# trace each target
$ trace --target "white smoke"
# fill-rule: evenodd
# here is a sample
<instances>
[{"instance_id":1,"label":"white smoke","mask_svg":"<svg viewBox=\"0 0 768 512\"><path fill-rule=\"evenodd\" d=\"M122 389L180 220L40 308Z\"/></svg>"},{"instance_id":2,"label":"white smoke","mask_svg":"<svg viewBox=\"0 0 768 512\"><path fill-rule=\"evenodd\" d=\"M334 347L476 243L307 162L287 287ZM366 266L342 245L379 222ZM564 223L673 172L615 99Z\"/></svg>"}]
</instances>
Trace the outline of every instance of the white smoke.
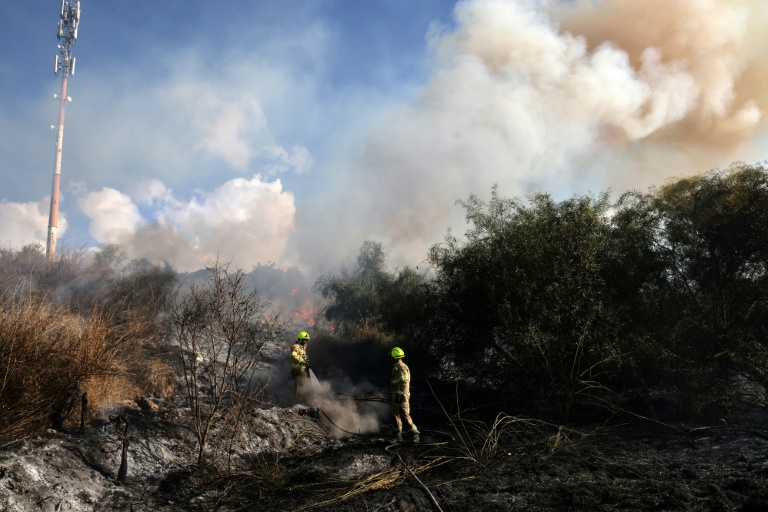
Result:
<instances>
[{"instance_id":1,"label":"white smoke","mask_svg":"<svg viewBox=\"0 0 768 512\"><path fill-rule=\"evenodd\" d=\"M136 233L140 226L144 224L138 209L130 197L116 190L109 188L104 188L100 191L91 193L84 197L79 199L78 203L82 212L91 219L90 232L95 239L104 244L120 244L127 240Z\"/></svg>"},{"instance_id":2,"label":"white smoke","mask_svg":"<svg viewBox=\"0 0 768 512\"><path fill-rule=\"evenodd\" d=\"M231 168L245 171L253 160L261 156L268 158L274 163L267 164L267 170L270 175L295 169L299 174L312 167L313 161L307 149L299 146L288 149L274 142L260 102L253 97L246 96L236 99L225 99L209 85L184 83L175 87L173 96L183 103L195 106L189 112L198 134L200 147L205 153L222 158Z\"/></svg>"},{"instance_id":3,"label":"white smoke","mask_svg":"<svg viewBox=\"0 0 768 512\"><path fill-rule=\"evenodd\" d=\"M299 231L316 252L325 251L328 259L343 257L368 238L383 242L397 264L419 264L430 245L441 241L447 227L462 227L463 211L453 203L473 193L487 198L494 183L506 197L542 191L560 195L647 187L673 175L699 173L724 164L765 128L768 99L765 25L765 3L754 1L690 0L540 2L536 0L465 0L455 4L455 27L434 26L427 37L434 57L433 76L410 105L403 105L370 132L360 158L349 161L346 173L334 182L339 194L330 200L326 214Z\"/></svg>"},{"instance_id":4,"label":"white smoke","mask_svg":"<svg viewBox=\"0 0 768 512\"><path fill-rule=\"evenodd\" d=\"M239 178L228 181L212 192L201 192L187 201L178 200L158 179L140 185L135 199L114 189L105 189L85 195L78 200L82 211L91 219L90 233L98 242L119 244L129 257L171 262L178 271L193 271L211 264L216 258L247 270L259 261L274 261L280 258L293 228L295 207L293 195L283 190L279 180L267 182L257 175L248 180ZM142 217L136 202L153 205L154 209L150 219Z\"/></svg>"},{"instance_id":5,"label":"white smoke","mask_svg":"<svg viewBox=\"0 0 768 512\"><path fill-rule=\"evenodd\" d=\"M311 387L302 398L310 405L317 408L321 414L321 418L328 428L329 433L335 437L343 437L350 434L367 434L379 432L383 418L389 413L389 405L373 402L357 401L353 395L346 394L338 395L339 391L335 390L332 381L314 380L306 385Z\"/></svg>"},{"instance_id":6,"label":"white smoke","mask_svg":"<svg viewBox=\"0 0 768 512\"><path fill-rule=\"evenodd\" d=\"M0 243L14 250L29 244L38 244L45 246L47 242L47 229L49 218L50 197L47 197L38 202L11 202L4 200L0 200ZM67 228L67 219L61 212L58 217L58 228L57 232L59 236L63 235Z\"/></svg>"},{"instance_id":7,"label":"white smoke","mask_svg":"<svg viewBox=\"0 0 768 512\"><path fill-rule=\"evenodd\" d=\"M506 197L544 191L560 197L612 188L616 192L659 184L667 177L703 172L741 157L745 147L764 148L768 103L767 3L756 0L576 0L567 2L532 0L462 0L456 4L451 25L434 25L426 32L429 78L409 99L393 106L384 94L364 89L340 93L325 104L317 94L319 79L292 66L285 51L274 62L232 55L221 61L220 79L200 73L196 54L176 56L168 79L139 93L99 87L88 91L89 99L110 107L110 118L130 119L134 112L152 112L138 132L134 123L117 123L78 153L87 154L89 169L109 169L115 182L101 191L80 195L81 209L91 219L90 232L98 242L122 244L130 256L168 261L179 270L196 270L218 256L248 270L257 263L297 264L316 273L353 256L364 240L381 241L393 266L420 264L432 244L442 241L448 227L460 235L465 225L463 209L454 203L474 193L486 198L495 184ZM283 142L286 133L318 134L338 111L361 113L357 119L345 112L345 133L326 134L327 145L311 154L303 140ZM321 30L300 45L314 57L312 69L321 77L327 34ZM132 183L132 167L163 179ZM103 109L78 113L89 124L98 125ZM190 185L209 188L180 196L169 187ZM285 115L266 120L279 103ZM323 127L304 130L288 128L299 123Z\"/></svg>"}]
</instances>

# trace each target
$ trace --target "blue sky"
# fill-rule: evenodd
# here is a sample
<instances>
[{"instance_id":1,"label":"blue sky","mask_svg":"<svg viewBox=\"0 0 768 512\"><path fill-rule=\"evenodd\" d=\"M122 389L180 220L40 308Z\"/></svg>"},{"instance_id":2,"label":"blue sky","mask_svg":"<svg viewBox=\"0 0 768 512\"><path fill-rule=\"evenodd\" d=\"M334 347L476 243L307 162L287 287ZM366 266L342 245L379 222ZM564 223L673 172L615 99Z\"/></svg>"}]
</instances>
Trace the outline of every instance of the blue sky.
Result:
<instances>
[{"instance_id":1,"label":"blue sky","mask_svg":"<svg viewBox=\"0 0 768 512\"><path fill-rule=\"evenodd\" d=\"M366 238L382 242L394 265L418 265L449 228L463 232L463 212L454 202L473 193L486 198L495 183L507 197L545 190L558 196L659 185L667 177L701 172L737 160L752 162L766 159L766 9L764 2L741 0L650 0L643 3L574 1L565 3L524 0L284 0L201 2L194 0L103 2L81 0L81 24L73 52L77 59L76 75L69 79L62 168L59 246L74 249L118 242L130 256L166 260L182 271L199 269L217 255L247 269L260 262L295 265L311 274L324 271L353 256ZM53 76L59 1L21 0L5 4L0 64L4 95L0 107L0 242L5 248L45 241L54 154L54 134L60 78Z\"/></svg>"}]
</instances>

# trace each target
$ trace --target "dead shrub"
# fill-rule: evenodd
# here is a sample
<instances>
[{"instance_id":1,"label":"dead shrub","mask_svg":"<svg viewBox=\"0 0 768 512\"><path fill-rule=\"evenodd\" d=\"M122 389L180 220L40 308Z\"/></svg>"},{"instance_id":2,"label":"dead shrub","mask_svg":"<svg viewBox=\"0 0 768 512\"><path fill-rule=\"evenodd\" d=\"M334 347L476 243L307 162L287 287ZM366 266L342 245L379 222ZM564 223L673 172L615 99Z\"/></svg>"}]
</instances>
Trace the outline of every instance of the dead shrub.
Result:
<instances>
[{"instance_id":1,"label":"dead shrub","mask_svg":"<svg viewBox=\"0 0 768 512\"><path fill-rule=\"evenodd\" d=\"M184 294L178 291L170 315L171 330L177 340L187 398L191 409L190 420L198 442L197 467L202 468L207 445L220 433L225 416L232 409L238 424L243 416L236 410L249 407L258 397L259 383L255 377L255 370L263 346L278 339L285 328L285 322L280 314L272 311L269 303L262 299L258 290L249 288L245 282L245 272L240 269L229 270L229 265L216 260L209 269L211 273L208 280L201 284L192 284Z\"/></svg>"},{"instance_id":2,"label":"dead shrub","mask_svg":"<svg viewBox=\"0 0 768 512\"><path fill-rule=\"evenodd\" d=\"M90 411L91 415L100 413L102 411L114 410L131 397L141 394L141 389L132 378L126 375L118 375L114 376L96 376L88 379L82 388L84 392L87 392Z\"/></svg>"}]
</instances>

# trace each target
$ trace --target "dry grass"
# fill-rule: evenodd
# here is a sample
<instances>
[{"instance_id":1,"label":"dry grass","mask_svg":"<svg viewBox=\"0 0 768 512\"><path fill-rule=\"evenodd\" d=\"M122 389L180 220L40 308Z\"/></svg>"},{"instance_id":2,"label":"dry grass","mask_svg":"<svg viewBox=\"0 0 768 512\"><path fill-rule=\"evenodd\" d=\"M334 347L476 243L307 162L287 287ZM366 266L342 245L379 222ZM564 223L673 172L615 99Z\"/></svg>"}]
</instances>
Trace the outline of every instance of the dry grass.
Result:
<instances>
[{"instance_id":1,"label":"dry grass","mask_svg":"<svg viewBox=\"0 0 768 512\"><path fill-rule=\"evenodd\" d=\"M143 393L158 397L167 397L172 395L178 390L177 373L176 369L170 361L166 361L168 354L161 354L151 353L147 359L146 364L137 369L137 381L143 383L142 388Z\"/></svg>"},{"instance_id":2,"label":"dry grass","mask_svg":"<svg viewBox=\"0 0 768 512\"><path fill-rule=\"evenodd\" d=\"M504 412L498 413L490 424L484 421L462 417L462 412L457 399L455 413L450 413L432 390L435 398L453 431L451 435L454 441L449 448L459 453L457 458L467 460L476 466L486 467L498 453L506 451L505 447L518 446L536 447L552 453L558 451L569 450L573 448L582 434L572 429L533 418L510 415Z\"/></svg>"},{"instance_id":3,"label":"dry grass","mask_svg":"<svg viewBox=\"0 0 768 512\"><path fill-rule=\"evenodd\" d=\"M51 425L52 413L65 410L68 423L79 422L80 416L77 412L82 392L87 392L89 407L113 403L134 397L139 389L140 376L146 372L147 364L146 355L149 339L154 328L138 318L128 319L121 317L119 304L107 310L95 307L84 315L72 313L69 308L42 302L31 295L18 294L12 299L0 298L0 411L0 436L23 436L38 432Z\"/></svg>"},{"instance_id":4,"label":"dry grass","mask_svg":"<svg viewBox=\"0 0 768 512\"><path fill-rule=\"evenodd\" d=\"M309 510L341 503L355 498L366 493L378 490L392 488L405 482L409 474L414 476L425 472L447 463L455 459L448 457L436 457L417 467L397 466L356 479L331 482L326 482L321 485L327 485L332 487L327 489L317 489L317 485L299 486L293 486L294 491L311 493L318 500L294 510L298 511Z\"/></svg>"}]
</instances>

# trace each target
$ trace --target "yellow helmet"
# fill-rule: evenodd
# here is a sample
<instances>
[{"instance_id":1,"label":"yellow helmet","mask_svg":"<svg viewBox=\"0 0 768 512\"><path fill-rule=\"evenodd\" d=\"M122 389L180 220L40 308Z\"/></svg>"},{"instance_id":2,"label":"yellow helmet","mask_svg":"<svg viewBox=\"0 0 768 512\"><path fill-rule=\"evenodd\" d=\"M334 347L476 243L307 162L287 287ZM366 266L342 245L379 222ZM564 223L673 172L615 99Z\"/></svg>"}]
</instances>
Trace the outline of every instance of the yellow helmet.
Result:
<instances>
[{"instance_id":1,"label":"yellow helmet","mask_svg":"<svg viewBox=\"0 0 768 512\"><path fill-rule=\"evenodd\" d=\"M392 358L398 359L403 358L405 354L403 350L398 347L396 347L391 350L390 354Z\"/></svg>"},{"instance_id":2,"label":"yellow helmet","mask_svg":"<svg viewBox=\"0 0 768 512\"><path fill-rule=\"evenodd\" d=\"M310 339L310 335L306 332L301 332L298 336L298 341L301 342L308 342Z\"/></svg>"}]
</instances>

